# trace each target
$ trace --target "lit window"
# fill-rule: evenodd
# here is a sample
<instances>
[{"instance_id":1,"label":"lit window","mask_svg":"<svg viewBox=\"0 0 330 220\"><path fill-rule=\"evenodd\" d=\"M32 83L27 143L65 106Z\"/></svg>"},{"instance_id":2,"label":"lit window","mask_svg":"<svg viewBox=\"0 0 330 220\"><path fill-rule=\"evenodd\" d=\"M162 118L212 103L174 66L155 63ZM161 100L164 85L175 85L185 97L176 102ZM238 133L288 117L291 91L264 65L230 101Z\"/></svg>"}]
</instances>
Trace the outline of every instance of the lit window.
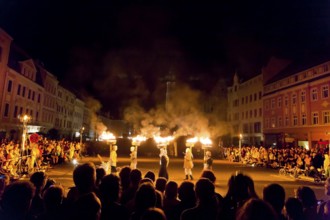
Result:
<instances>
[{"instance_id":1,"label":"lit window","mask_svg":"<svg viewBox=\"0 0 330 220\"><path fill-rule=\"evenodd\" d=\"M327 111L323 112L323 123L326 124L330 124L330 111Z\"/></svg>"},{"instance_id":2,"label":"lit window","mask_svg":"<svg viewBox=\"0 0 330 220\"><path fill-rule=\"evenodd\" d=\"M306 91L301 91L301 101L303 104L306 100Z\"/></svg>"},{"instance_id":3,"label":"lit window","mask_svg":"<svg viewBox=\"0 0 330 220\"><path fill-rule=\"evenodd\" d=\"M282 97L278 97L277 102L278 100L277 105L278 103L278 108L281 108L282 106Z\"/></svg>"},{"instance_id":4,"label":"lit window","mask_svg":"<svg viewBox=\"0 0 330 220\"><path fill-rule=\"evenodd\" d=\"M311 92L311 100L313 101L317 101L318 100L318 96L317 89L315 88L313 88Z\"/></svg>"},{"instance_id":5,"label":"lit window","mask_svg":"<svg viewBox=\"0 0 330 220\"><path fill-rule=\"evenodd\" d=\"M275 107L275 99L271 99L271 109L274 109Z\"/></svg>"},{"instance_id":6,"label":"lit window","mask_svg":"<svg viewBox=\"0 0 330 220\"><path fill-rule=\"evenodd\" d=\"M278 118L278 126L281 127L282 127L282 117L280 115Z\"/></svg>"},{"instance_id":7,"label":"lit window","mask_svg":"<svg viewBox=\"0 0 330 220\"><path fill-rule=\"evenodd\" d=\"M295 105L296 105L297 101L297 96L294 92L294 94L292 94L292 104Z\"/></svg>"},{"instance_id":8,"label":"lit window","mask_svg":"<svg viewBox=\"0 0 330 220\"><path fill-rule=\"evenodd\" d=\"M312 112L312 124L314 125L319 124L319 116L318 112L314 112L313 114Z\"/></svg>"},{"instance_id":9,"label":"lit window","mask_svg":"<svg viewBox=\"0 0 330 220\"><path fill-rule=\"evenodd\" d=\"M288 107L288 96L285 96L284 99L284 103L285 107Z\"/></svg>"},{"instance_id":10,"label":"lit window","mask_svg":"<svg viewBox=\"0 0 330 220\"><path fill-rule=\"evenodd\" d=\"M306 114L302 114L302 125L306 125L307 123L307 118Z\"/></svg>"},{"instance_id":11,"label":"lit window","mask_svg":"<svg viewBox=\"0 0 330 220\"><path fill-rule=\"evenodd\" d=\"M293 126L297 126L298 124L298 119L297 115L294 115L293 118Z\"/></svg>"},{"instance_id":12,"label":"lit window","mask_svg":"<svg viewBox=\"0 0 330 220\"><path fill-rule=\"evenodd\" d=\"M322 85L322 98L324 99L329 97L329 86L328 85L324 85L323 87Z\"/></svg>"}]
</instances>

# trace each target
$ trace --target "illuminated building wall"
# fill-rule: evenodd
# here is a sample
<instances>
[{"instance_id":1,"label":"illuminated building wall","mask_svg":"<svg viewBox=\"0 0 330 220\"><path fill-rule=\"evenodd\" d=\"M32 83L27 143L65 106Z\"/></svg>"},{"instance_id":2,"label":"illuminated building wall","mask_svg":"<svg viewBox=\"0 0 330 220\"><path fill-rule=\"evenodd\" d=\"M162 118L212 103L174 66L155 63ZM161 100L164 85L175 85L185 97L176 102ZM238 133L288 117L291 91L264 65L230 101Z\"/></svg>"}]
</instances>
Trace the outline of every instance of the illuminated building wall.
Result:
<instances>
[{"instance_id":1,"label":"illuminated building wall","mask_svg":"<svg viewBox=\"0 0 330 220\"><path fill-rule=\"evenodd\" d=\"M306 143L305 147L315 146L316 144L321 145L326 145L330 137L327 132L330 132L330 99L329 95L330 77L330 61L326 62L321 62L320 64L294 72L289 72L286 77L280 77L265 84L264 89L264 100L263 104L264 112L264 132L267 146L275 143L280 146L301 146Z\"/></svg>"},{"instance_id":2,"label":"illuminated building wall","mask_svg":"<svg viewBox=\"0 0 330 220\"><path fill-rule=\"evenodd\" d=\"M237 74L235 74L232 87L228 87L228 103L227 118L230 125L230 132L233 139L233 144L238 145L238 140L239 134L242 134L242 143L252 145L258 145L262 144L263 140L263 136L262 132L263 128L262 117L262 98L263 82L262 75L260 74L244 82L240 82Z\"/></svg>"}]
</instances>

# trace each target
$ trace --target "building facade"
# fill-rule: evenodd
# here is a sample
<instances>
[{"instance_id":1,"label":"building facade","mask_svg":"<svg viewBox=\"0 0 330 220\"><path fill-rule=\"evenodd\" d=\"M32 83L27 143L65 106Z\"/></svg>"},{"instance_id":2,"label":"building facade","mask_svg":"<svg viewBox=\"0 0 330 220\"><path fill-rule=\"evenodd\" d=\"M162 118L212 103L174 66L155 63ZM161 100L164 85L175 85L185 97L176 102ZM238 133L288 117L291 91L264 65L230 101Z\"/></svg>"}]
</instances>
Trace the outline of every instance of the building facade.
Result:
<instances>
[{"instance_id":1,"label":"building facade","mask_svg":"<svg viewBox=\"0 0 330 220\"><path fill-rule=\"evenodd\" d=\"M329 144L330 134L330 99L329 95L330 77L330 60L297 72L293 72L286 77L281 78L277 80L273 80L265 84L264 89L264 99L263 103L264 113L264 132L266 145L279 145L279 147L294 146L303 146L306 148L317 145L321 145L325 146Z\"/></svg>"},{"instance_id":2,"label":"building facade","mask_svg":"<svg viewBox=\"0 0 330 220\"><path fill-rule=\"evenodd\" d=\"M42 63L33 59L24 51L14 43L12 39L4 30L0 29L0 139L6 138L11 139L19 139L22 131L22 123L19 116L28 115L30 119L27 126L27 133L37 133L47 134L52 129L58 130L61 137L69 138L73 138L75 131L79 130L83 125L84 107L84 102L78 98L73 93L59 85L59 82L55 76L45 69Z\"/></svg>"},{"instance_id":3,"label":"building facade","mask_svg":"<svg viewBox=\"0 0 330 220\"><path fill-rule=\"evenodd\" d=\"M227 120L229 125L230 135L232 139L232 144L237 145L241 134L241 140L243 144L252 145L262 145L264 140L262 130L263 132L263 103L262 99L263 95L263 80L262 73L244 82L240 82L237 74L235 74L233 81L233 85L227 89L228 99L228 103Z\"/></svg>"}]
</instances>

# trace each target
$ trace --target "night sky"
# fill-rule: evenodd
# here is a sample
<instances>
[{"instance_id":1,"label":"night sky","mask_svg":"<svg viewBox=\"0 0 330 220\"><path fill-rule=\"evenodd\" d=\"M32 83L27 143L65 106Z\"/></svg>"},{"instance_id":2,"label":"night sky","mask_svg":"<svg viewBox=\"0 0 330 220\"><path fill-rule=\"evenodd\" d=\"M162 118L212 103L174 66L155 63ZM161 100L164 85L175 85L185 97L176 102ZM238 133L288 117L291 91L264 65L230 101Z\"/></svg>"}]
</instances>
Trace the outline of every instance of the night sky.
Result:
<instances>
[{"instance_id":1,"label":"night sky","mask_svg":"<svg viewBox=\"0 0 330 220\"><path fill-rule=\"evenodd\" d=\"M175 75L177 82L188 84L194 79L199 79L199 90L210 91L219 79L224 79L229 83L235 71L243 78L247 79L260 73L261 67L265 65L271 56L294 60L310 54L316 54L329 50L330 16L329 1L323 0L312 1L308 0L293 1L281 0L240 1L234 0L220 1L202 1L154 0L137 1L119 0L115 1L83 0L0 0L0 26L12 36L15 42L33 57L42 61L47 69L59 78L61 84L82 94L92 96L101 102L103 107L115 116L119 116L118 112L132 100L139 100L140 104L146 108L151 108L156 105L159 89L169 74Z\"/></svg>"}]
</instances>

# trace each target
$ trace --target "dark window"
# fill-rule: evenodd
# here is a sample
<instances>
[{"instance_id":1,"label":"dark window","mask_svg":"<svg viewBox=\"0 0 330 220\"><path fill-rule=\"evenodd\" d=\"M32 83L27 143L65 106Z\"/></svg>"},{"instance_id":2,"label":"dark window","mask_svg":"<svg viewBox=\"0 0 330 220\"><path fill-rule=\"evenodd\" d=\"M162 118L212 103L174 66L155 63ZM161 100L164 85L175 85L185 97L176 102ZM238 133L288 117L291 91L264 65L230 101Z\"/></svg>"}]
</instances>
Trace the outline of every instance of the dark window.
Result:
<instances>
[{"instance_id":1,"label":"dark window","mask_svg":"<svg viewBox=\"0 0 330 220\"><path fill-rule=\"evenodd\" d=\"M21 89L21 85L19 83L17 91L17 95L20 95Z\"/></svg>"},{"instance_id":2,"label":"dark window","mask_svg":"<svg viewBox=\"0 0 330 220\"><path fill-rule=\"evenodd\" d=\"M8 83L7 91L10 92L12 91L12 80L9 80Z\"/></svg>"},{"instance_id":3,"label":"dark window","mask_svg":"<svg viewBox=\"0 0 330 220\"><path fill-rule=\"evenodd\" d=\"M7 103L5 104L4 117L8 117L9 113L9 104Z\"/></svg>"},{"instance_id":4,"label":"dark window","mask_svg":"<svg viewBox=\"0 0 330 220\"><path fill-rule=\"evenodd\" d=\"M14 116L13 114L14 118L17 118L18 108L18 106L15 106L14 109Z\"/></svg>"},{"instance_id":5,"label":"dark window","mask_svg":"<svg viewBox=\"0 0 330 220\"><path fill-rule=\"evenodd\" d=\"M35 92L33 90L32 95L32 99L34 102L35 96Z\"/></svg>"},{"instance_id":6,"label":"dark window","mask_svg":"<svg viewBox=\"0 0 330 220\"><path fill-rule=\"evenodd\" d=\"M40 103L41 96L42 95L38 94L38 103Z\"/></svg>"},{"instance_id":7,"label":"dark window","mask_svg":"<svg viewBox=\"0 0 330 220\"><path fill-rule=\"evenodd\" d=\"M25 93L26 87L23 86L22 96L25 97Z\"/></svg>"},{"instance_id":8,"label":"dark window","mask_svg":"<svg viewBox=\"0 0 330 220\"><path fill-rule=\"evenodd\" d=\"M31 90L29 90L28 93L28 99L32 98L31 97Z\"/></svg>"},{"instance_id":9,"label":"dark window","mask_svg":"<svg viewBox=\"0 0 330 220\"><path fill-rule=\"evenodd\" d=\"M20 115L22 115L23 111L23 107L20 107Z\"/></svg>"}]
</instances>

